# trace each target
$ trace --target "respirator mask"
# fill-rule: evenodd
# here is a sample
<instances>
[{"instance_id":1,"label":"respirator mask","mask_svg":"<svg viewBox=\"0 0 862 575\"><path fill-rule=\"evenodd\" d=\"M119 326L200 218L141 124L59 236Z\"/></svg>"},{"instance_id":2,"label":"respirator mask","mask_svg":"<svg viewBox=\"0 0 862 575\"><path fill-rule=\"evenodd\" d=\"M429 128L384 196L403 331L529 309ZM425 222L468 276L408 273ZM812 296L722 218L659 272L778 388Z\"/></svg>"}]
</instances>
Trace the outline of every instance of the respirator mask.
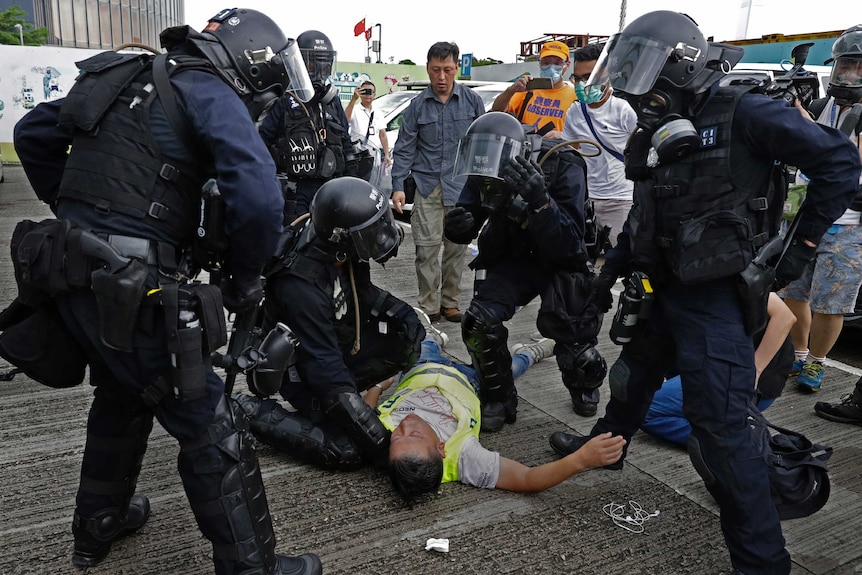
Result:
<instances>
[{"instance_id":1,"label":"respirator mask","mask_svg":"<svg viewBox=\"0 0 862 575\"><path fill-rule=\"evenodd\" d=\"M668 163L675 161L687 155L699 147L700 138L691 121L683 116L685 105L682 93L675 98L671 95L671 91L654 88L641 95L626 95L625 98L636 112L638 119L637 126L651 134L651 144L661 162Z\"/></svg>"}]
</instances>

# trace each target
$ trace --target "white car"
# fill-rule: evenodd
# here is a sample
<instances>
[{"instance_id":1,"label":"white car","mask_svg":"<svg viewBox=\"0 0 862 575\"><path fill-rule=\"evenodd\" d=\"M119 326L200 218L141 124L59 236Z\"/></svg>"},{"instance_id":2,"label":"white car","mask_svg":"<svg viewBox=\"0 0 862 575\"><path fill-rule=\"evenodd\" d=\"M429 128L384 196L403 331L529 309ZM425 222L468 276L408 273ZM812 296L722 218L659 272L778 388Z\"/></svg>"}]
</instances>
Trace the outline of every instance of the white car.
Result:
<instances>
[{"instance_id":1,"label":"white car","mask_svg":"<svg viewBox=\"0 0 862 575\"><path fill-rule=\"evenodd\" d=\"M395 145L403 118L402 114L412 100L416 96L429 85L429 81L412 81L399 83L405 90L383 94L374 100L374 109L383 114L386 121L386 131L390 150L394 150ZM490 110L495 98L509 86L509 82L482 82L460 81L458 82L469 87L478 93L484 102L486 111ZM378 152L375 162L371 183L386 194L392 194L391 178L382 168L382 154ZM412 207L412 197L407 197L407 205Z\"/></svg>"}]
</instances>

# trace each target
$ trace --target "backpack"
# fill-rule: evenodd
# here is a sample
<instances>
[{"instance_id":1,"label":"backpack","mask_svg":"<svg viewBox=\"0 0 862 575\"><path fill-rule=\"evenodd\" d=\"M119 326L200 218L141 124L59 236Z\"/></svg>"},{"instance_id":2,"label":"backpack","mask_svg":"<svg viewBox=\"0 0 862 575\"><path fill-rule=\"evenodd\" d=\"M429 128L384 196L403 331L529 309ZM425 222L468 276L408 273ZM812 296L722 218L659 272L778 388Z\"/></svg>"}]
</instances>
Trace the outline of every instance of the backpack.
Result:
<instances>
[{"instance_id":1,"label":"backpack","mask_svg":"<svg viewBox=\"0 0 862 575\"><path fill-rule=\"evenodd\" d=\"M828 500L830 492L830 485L826 461L831 457L832 451L831 447L813 443L800 433L774 425L767 420L754 404L750 402L748 419L752 430L752 437L756 447L766 461L768 468L771 496L782 521L809 516L823 507ZM774 434L770 432L770 428L778 432Z\"/></svg>"}]
</instances>

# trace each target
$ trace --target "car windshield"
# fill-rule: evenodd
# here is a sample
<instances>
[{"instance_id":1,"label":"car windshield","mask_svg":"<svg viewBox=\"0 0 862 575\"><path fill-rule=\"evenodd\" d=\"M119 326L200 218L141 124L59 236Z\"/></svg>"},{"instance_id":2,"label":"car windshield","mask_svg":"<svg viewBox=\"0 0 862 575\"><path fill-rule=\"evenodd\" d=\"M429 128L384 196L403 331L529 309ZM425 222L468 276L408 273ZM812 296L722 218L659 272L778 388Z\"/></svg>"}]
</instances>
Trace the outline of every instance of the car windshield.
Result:
<instances>
[{"instance_id":1,"label":"car windshield","mask_svg":"<svg viewBox=\"0 0 862 575\"><path fill-rule=\"evenodd\" d=\"M374 109L385 116L406 102L418 95L419 91L407 90L384 94L375 99L373 103Z\"/></svg>"}]
</instances>

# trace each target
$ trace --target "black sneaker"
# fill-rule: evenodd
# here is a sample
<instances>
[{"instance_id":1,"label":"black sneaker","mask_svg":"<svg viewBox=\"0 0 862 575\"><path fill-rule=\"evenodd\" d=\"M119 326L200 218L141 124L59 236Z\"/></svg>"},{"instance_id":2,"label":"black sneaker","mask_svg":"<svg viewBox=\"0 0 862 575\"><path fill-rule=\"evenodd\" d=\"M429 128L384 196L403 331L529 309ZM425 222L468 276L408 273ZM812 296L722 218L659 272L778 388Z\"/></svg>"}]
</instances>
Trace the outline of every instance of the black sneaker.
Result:
<instances>
[{"instance_id":1,"label":"black sneaker","mask_svg":"<svg viewBox=\"0 0 862 575\"><path fill-rule=\"evenodd\" d=\"M554 432L550 437L549 442L551 447L556 453L562 457L569 455L579 449L592 438L588 436L578 436L563 432ZM604 469L613 470L622 470L624 462L622 456L619 460L611 464L604 466Z\"/></svg>"},{"instance_id":2,"label":"black sneaker","mask_svg":"<svg viewBox=\"0 0 862 575\"><path fill-rule=\"evenodd\" d=\"M816 414L821 417L831 421L843 423L850 423L862 425L862 405L856 401L852 393L842 397L840 403L831 404L826 402L817 402L814 407Z\"/></svg>"}]
</instances>

